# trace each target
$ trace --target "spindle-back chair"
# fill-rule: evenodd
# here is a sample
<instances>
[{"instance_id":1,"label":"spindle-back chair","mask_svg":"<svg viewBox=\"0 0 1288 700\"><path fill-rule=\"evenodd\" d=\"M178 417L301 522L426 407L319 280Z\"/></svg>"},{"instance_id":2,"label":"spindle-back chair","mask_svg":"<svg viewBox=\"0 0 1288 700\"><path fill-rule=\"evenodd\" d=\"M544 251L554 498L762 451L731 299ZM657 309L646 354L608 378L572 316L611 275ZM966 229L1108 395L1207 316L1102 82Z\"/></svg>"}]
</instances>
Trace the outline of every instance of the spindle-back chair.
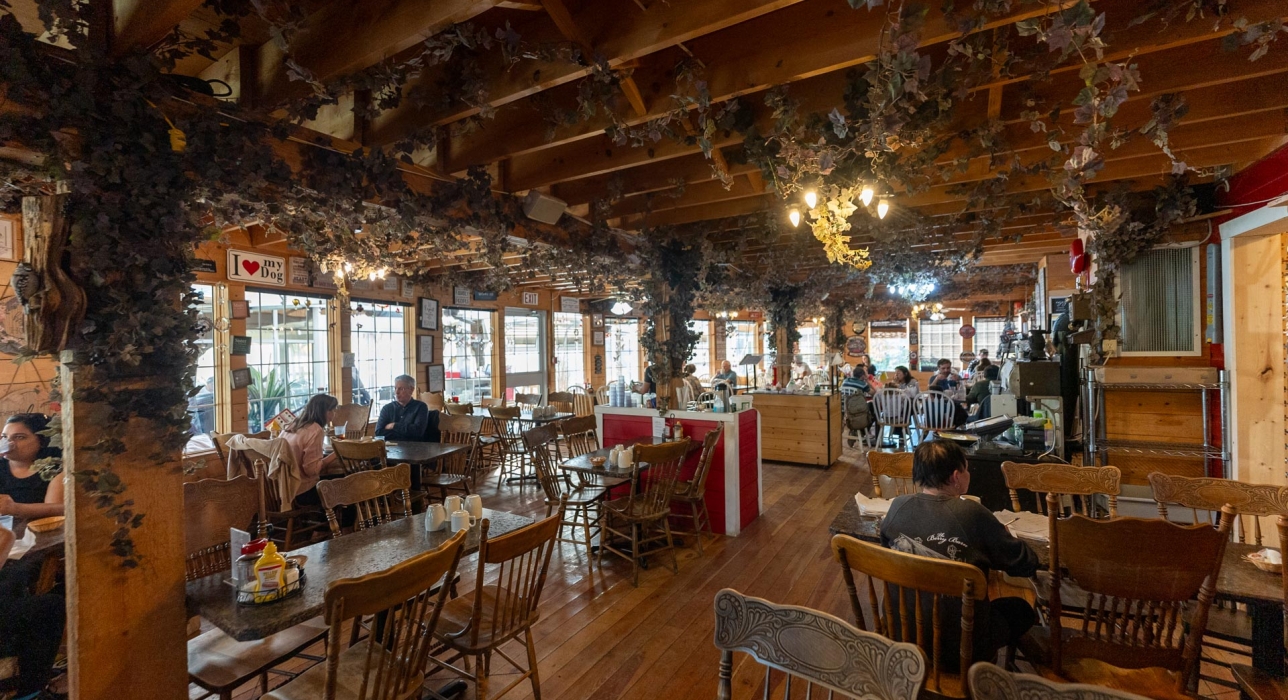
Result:
<instances>
[{"instance_id":1,"label":"spindle-back chair","mask_svg":"<svg viewBox=\"0 0 1288 700\"><path fill-rule=\"evenodd\" d=\"M677 481L675 493L672 497L672 502L686 506L685 512L671 514L674 519L689 520L692 524L692 531L682 531L678 534L692 534L695 538L699 554L703 554L703 527L710 529L711 524L708 510L705 503L706 485L714 457L716 446L722 434L722 430L718 427L708 431L704 437L698 464L692 477L685 481Z\"/></svg>"},{"instance_id":2,"label":"spindle-back chair","mask_svg":"<svg viewBox=\"0 0 1288 700\"><path fill-rule=\"evenodd\" d=\"M971 667L967 677L972 700L1148 700L1142 696L1101 686L1082 684L1058 683L1033 674L1013 673L987 662L978 662Z\"/></svg>"},{"instance_id":3,"label":"spindle-back chair","mask_svg":"<svg viewBox=\"0 0 1288 700\"><path fill-rule=\"evenodd\" d=\"M884 388L873 395L873 404L880 429L878 436L878 444L884 441L885 430L890 429L893 434L895 428L901 429L898 435L900 447L904 447L911 442L909 433L913 419L914 401L910 395L901 389L893 388Z\"/></svg>"},{"instance_id":4,"label":"spindle-back chair","mask_svg":"<svg viewBox=\"0 0 1288 700\"><path fill-rule=\"evenodd\" d=\"M346 404L337 407L331 424L336 427L344 426L344 438L351 440L358 439L366 436L369 425L371 409L371 405Z\"/></svg>"},{"instance_id":5,"label":"spindle-back chair","mask_svg":"<svg viewBox=\"0 0 1288 700\"><path fill-rule=\"evenodd\" d=\"M344 506L353 506L355 510L354 531L376 526L398 518L411 516L409 491L411 487L410 465L403 463L390 468L358 472L339 479L331 479L320 481L317 488L333 537L343 534L338 509ZM390 497L398 494L402 502L396 504Z\"/></svg>"},{"instance_id":6,"label":"spindle-back chair","mask_svg":"<svg viewBox=\"0 0 1288 700\"><path fill-rule=\"evenodd\" d=\"M337 439L332 441L332 447L336 454L343 470L347 474L352 474L364 471L384 469L388 466L385 441L381 440Z\"/></svg>"},{"instance_id":7,"label":"spindle-back chair","mask_svg":"<svg viewBox=\"0 0 1288 700\"><path fill-rule=\"evenodd\" d=\"M1078 466L1056 463L1044 463L1034 464L1006 461L1000 465L1009 491L1013 512L1021 512L1018 488L1035 492L1037 513L1048 515L1046 494L1054 494L1060 497L1056 501L1059 505L1056 515L1064 515L1063 497L1078 497L1081 506L1080 513L1086 517L1095 518L1104 516L1105 512L1100 510L1097 500L1098 495L1105 497L1107 504L1107 517L1117 517L1117 500L1121 490L1121 469L1113 466ZM1073 512L1079 512L1078 502L1072 505Z\"/></svg>"},{"instance_id":8,"label":"spindle-back chair","mask_svg":"<svg viewBox=\"0 0 1288 700\"><path fill-rule=\"evenodd\" d=\"M592 485L576 487L571 483L568 473L557 468L552 459L549 447L558 435L556 425L545 425L534 428L523 433L524 444L532 458L537 477L545 495L546 517L550 517L556 508L563 506L565 517L559 528L558 541L585 545L587 558L590 562L592 538L598 532L602 518L601 505L606 492L604 488ZM580 527L583 535L582 539L565 538L562 531L565 526L572 528L574 533Z\"/></svg>"},{"instance_id":9,"label":"spindle-back chair","mask_svg":"<svg viewBox=\"0 0 1288 700\"><path fill-rule=\"evenodd\" d=\"M913 454L909 452L887 452L871 449L867 454L867 460L872 479L875 496L891 500L894 496L916 493L916 487L912 480ZM893 490L892 494L887 494L880 483L881 476L887 478Z\"/></svg>"},{"instance_id":10,"label":"spindle-back chair","mask_svg":"<svg viewBox=\"0 0 1288 700\"><path fill-rule=\"evenodd\" d=\"M647 556L665 551L670 552L673 572L678 573L678 562L669 525L670 503L683 462L688 451L689 439L685 438L680 441L656 445L638 444L633 449L635 462L632 466L629 496L606 501L604 505L604 533L598 554L600 566L605 550L632 563L632 583L637 587L641 558L647 554L640 549L645 544L664 541L666 545L649 550ZM611 541L611 535L630 540L630 551L620 549ZM646 483L641 483L641 463L648 464Z\"/></svg>"}]
</instances>

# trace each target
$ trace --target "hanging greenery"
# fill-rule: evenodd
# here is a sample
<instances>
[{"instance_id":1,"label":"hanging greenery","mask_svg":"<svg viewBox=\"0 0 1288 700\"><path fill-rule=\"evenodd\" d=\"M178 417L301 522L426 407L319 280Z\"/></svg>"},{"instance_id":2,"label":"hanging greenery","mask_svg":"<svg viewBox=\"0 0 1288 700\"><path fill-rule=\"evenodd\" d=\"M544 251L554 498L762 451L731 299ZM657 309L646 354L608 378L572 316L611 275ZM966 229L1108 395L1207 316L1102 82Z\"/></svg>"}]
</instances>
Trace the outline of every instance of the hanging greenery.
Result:
<instances>
[{"instance_id":1,"label":"hanging greenery","mask_svg":"<svg viewBox=\"0 0 1288 700\"><path fill-rule=\"evenodd\" d=\"M690 329L689 324L694 316L697 293L707 272L702 247L675 235L670 229L652 229L641 234L640 257L648 272L642 282L636 306L644 318L645 326L639 341L647 353L654 381L658 387L664 387L683 375L683 367L689 361L701 335Z\"/></svg>"}]
</instances>

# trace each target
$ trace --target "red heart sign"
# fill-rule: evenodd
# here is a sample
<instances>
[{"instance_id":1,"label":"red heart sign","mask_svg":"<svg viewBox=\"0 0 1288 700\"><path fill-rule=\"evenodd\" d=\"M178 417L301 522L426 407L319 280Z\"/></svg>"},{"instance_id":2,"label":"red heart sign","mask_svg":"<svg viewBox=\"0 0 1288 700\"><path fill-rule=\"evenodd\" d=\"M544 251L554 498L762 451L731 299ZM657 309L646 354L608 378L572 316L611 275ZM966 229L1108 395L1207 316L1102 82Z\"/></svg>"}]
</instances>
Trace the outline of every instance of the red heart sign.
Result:
<instances>
[{"instance_id":1,"label":"red heart sign","mask_svg":"<svg viewBox=\"0 0 1288 700\"><path fill-rule=\"evenodd\" d=\"M241 264L248 274L253 275L257 273L261 267L259 262L247 260L243 260Z\"/></svg>"}]
</instances>

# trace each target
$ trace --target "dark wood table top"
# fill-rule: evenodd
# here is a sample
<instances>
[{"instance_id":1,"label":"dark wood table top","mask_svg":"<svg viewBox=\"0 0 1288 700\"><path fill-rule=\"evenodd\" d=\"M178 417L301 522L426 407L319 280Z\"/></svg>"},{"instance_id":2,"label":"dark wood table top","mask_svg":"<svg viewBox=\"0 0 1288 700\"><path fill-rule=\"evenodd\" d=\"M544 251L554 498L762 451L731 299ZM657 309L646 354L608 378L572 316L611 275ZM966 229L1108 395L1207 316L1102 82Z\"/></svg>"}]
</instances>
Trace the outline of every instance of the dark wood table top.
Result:
<instances>
[{"instance_id":1,"label":"dark wood table top","mask_svg":"<svg viewBox=\"0 0 1288 700\"><path fill-rule=\"evenodd\" d=\"M186 588L188 614L200 615L238 641L253 641L281 631L323 614L325 592L329 582L382 571L445 543L453 534L447 529L434 532L425 532L424 513L284 553L290 556L304 556L305 583L303 592L287 599L260 606L238 605L229 572L223 572L188 582ZM483 517L489 520L489 535L493 537L509 533L533 523L531 518L484 508ZM475 524L465 541L465 554L478 552L481 525Z\"/></svg>"},{"instance_id":2,"label":"dark wood table top","mask_svg":"<svg viewBox=\"0 0 1288 700\"><path fill-rule=\"evenodd\" d=\"M622 469L608 463L607 458L610 453L611 449L599 449L564 461L560 466L565 470L614 479L630 479L632 471L630 468ZM591 457L605 457L605 463L597 467L590 463ZM640 470L647 469L648 464L640 464Z\"/></svg>"},{"instance_id":3,"label":"dark wood table top","mask_svg":"<svg viewBox=\"0 0 1288 700\"><path fill-rule=\"evenodd\" d=\"M522 411L517 420L524 422L529 422L538 425L542 425L550 423L557 422L570 418L575 417L576 414L571 412L559 412L545 416L535 417L534 418L531 411Z\"/></svg>"},{"instance_id":4,"label":"dark wood table top","mask_svg":"<svg viewBox=\"0 0 1288 700\"><path fill-rule=\"evenodd\" d=\"M1243 557L1262 548L1257 546L1231 542L1227 544L1217 584L1217 593L1235 601L1256 604L1269 603L1279 605L1283 604L1283 583L1280 575L1259 570ZM879 542L879 519L861 515L856 502L851 498L843 507L829 527L830 534L847 534L866 541ZM1049 543L1024 540L1036 552L1045 567L1050 561Z\"/></svg>"},{"instance_id":5,"label":"dark wood table top","mask_svg":"<svg viewBox=\"0 0 1288 700\"><path fill-rule=\"evenodd\" d=\"M428 463L458 452L470 449L471 445L457 444L446 444L439 442L386 441L386 457L388 462L392 464L400 463L423 464Z\"/></svg>"},{"instance_id":6,"label":"dark wood table top","mask_svg":"<svg viewBox=\"0 0 1288 700\"><path fill-rule=\"evenodd\" d=\"M64 527L60 527L55 530L42 533L34 533L35 543L31 548L26 551L21 559L12 561L25 561L42 557L53 552L62 550L64 543ZM26 526L29 520L25 518L14 518L13 532L16 539L20 540L26 535ZM0 560L0 567L7 563Z\"/></svg>"}]
</instances>

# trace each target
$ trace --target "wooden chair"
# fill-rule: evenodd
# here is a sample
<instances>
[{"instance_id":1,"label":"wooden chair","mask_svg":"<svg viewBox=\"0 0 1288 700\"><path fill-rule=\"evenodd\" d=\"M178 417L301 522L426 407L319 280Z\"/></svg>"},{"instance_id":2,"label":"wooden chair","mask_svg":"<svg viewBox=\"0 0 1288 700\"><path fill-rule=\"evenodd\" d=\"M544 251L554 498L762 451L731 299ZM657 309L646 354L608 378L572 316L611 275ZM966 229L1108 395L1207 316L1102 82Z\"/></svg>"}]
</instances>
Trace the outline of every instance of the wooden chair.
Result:
<instances>
[{"instance_id":1,"label":"wooden chair","mask_svg":"<svg viewBox=\"0 0 1288 700\"><path fill-rule=\"evenodd\" d=\"M469 416L454 416L446 415L439 418L440 441L444 444L469 445L468 451L454 454L439 460L439 476L448 481L452 481L459 476L461 480L460 486L468 495L469 489L464 480L473 479L477 484L477 454L479 450L479 432L475 429L476 422L474 418ZM442 496L446 498L446 491L444 487Z\"/></svg>"},{"instance_id":2,"label":"wooden chair","mask_svg":"<svg viewBox=\"0 0 1288 700\"><path fill-rule=\"evenodd\" d=\"M1184 527L1167 521L1126 518L1095 520L1079 515L1054 520L1050 547L1051 619L1060 620L1062 604L1060 583L1067 577L1091 595L1083 609L1080 626L1057 626L1058 635L1039 627L1029 633L1041 645L1049 650L1049 671L1067 680L1103 685L1156 698L1183 697L1198 671L1201 644L1234 513L1227 507L1217 528L1204 524ZM1047 494L1049 512L1059 508L1058 495ZM1193 613L1187 626L1182 617L1188 605Z\"/></svg>"},{"instance_id":3,"label":"wooden chair","mask_svg":"<svg viewBox=\"0 0 1288 700\"><path fill-rule=\"evenodd\" d=\"M1097 496L1104 496L1107 501L1107 514L1109 518L1117 517L1117 500L1121 490L1121 470L1115 466L1084 467L1055 463L1028 464L1006 461L1001 466L1008 489L1014 513L1021 511L1018 489L1026 489L1035 493L1036 499L1036 512L1046 515L1047 494L1059 495L1057 515L1064 515L1063 496L1076 497L1081 504L1081 514L1094 519L1104 514L1097 506ZM1079 512L1075 502L1073 512Z\"/></svg>"},{"instance_id":4,"label":"wooden chair","mask_svg":"<svg viewBox=\"0 0 1288 700\"><path fill-rule=\"evenodd\" d=\"M583 393L573 393L573 412L579 417L594 417L595 396L592 394Z\"/></svg>"},{"instance_id":5,"label":"wooden chair","mask_svg":"<svg viewBox=\"0 0 1288 700\"><path fill-rule=\"evenodd\" d=\"M474 405L471 403L445 403L444 412L448 415L474 415Z\"/></svg>"},{"instance_id":6,"label":"wooden chair","mask_svg":"<svg viewBox=\"0 0 1288 700\"><path fill-rule=\"evenodd\" d=\"M539 620L539 604L563 515L559 512L524 528L493 539L488 537L489 520L484 519L481 525L476 586L473 591L446 603L436 636L446 647L458 655L443 661L434 660L449 670L476 683L477 700L499 697L526 680L530 680L535 698L541 698L536 651L531 628ZM496 694L489 693L488 682L491 657L494 653L519 670L519 676ZM511 640L517 640L522 634L527 653L526 669L500 648ZM452 663L461 657L474 657L474 671L455 667ZM485 579L497 582L485 585Z\"/></svg>"},{"instance_id":7,"label":"wooden chair","mask_svg":"<svg viewBox=\"0 0 1288 700\"><path fill-rule=\"evenodd\" d=\"M635 463L632 467L629 496L605 502L604 532L598 553L601 570L603 553L607 551L630 561L632 565L632 584L637 586L641 558L645 555L640 546L653 542L665 541L665 546L649 551L648 556L664 551L670 551L673 572L678 573L678 565L671 531L669 527L670 503L690 441L686 438L680 441L655 445L640 444L634 447ZM630 540L630 551L624 551L611 544L612 534ZM640 463L647 463L647 485L641 483ZM650 530L660 533L649 536Z\"/></svg>"},{"instance_id":8,"label":"wooden chair","mask_svg":"<svg viewBox=\"0 0 1288 700\"><path fill-rule=\"evenodd\" d=\"M189 581L231 569L229 530L234 527L263 536L267 527L258 481L242 476L228 480L208 479L184 484L185 547L186 551L185 578ZM271 668L298 656L308 647L324 638L327 629L314 619L254 642L238 642L217 628L200 634L189 640L187 646L189 681L225 700L232 698L234 690L258 676L261 694L267 689L267 674L271 671L292 677L296 674Z\"/></svg>"},{"instance_id":9,"label":"wooden chair","mask_svg":"<svg viewBox=\"0 0 1288 700\"><path fill-rule=\"evenodd\" d=\"M352 474L364 471L384 469L388 466L387 461L385 441L381 440L371 440L367 441L347 440L333 440L332 445L343 470L347 474Z\"/></svg>"},{"instance_id":10,"label":"wooden chair","mask_svg":"<svg viewBox=\"0 0 1288 700\"><path fill-rule=\"evenodd\" d=\"M894 642L875 634L857 629L837 617L804 607L780 605L726 588L715 595L715 645L721 652L717 700L733 700L734 652L746 653L765 668L763 698L770 698L770 688L782 687L782 700L791 699L793 680L804 682L806 697L839 696L867 700L915 700L925 679L925 661L919 649L911 644ZM775 684L771 673L776 670L786 675L786 683Z\"/></svg>"},{"instance_id":11,"label":"wooden chair","mask_svg":"<svg viewBox=\"0 0 1288 700\"><path fill-rule=\"evenodd\" d=\"M703 554L703 525L709 530L711 525L709 514L705 502L706 484L714 457L715 448L723 432L718 428L708 430L703 440L702 449L697 467L692 478L686 481L677 481L671 502L686 505L687 513L672 513L673 518L686 519L691 521L693 526L691 531L684 531L678 534L691 534L695 537L699 554Z\"/></svg>"},{"instance_id":12,"label":"wooden chair","mask_svg":"<svg viewBox=\"0 0 1288 700\"><path fill-rule=\"evenodd\" d=\"M536 394L516 393L514 403L524 409L529 410L534 407L541 406L544 402L541 394Z\"/></svg>"},{"instance_id":13,"label":"wooden chair","mask_svg":"<svg viewBox=\"0 0 1288 700\"><path fill-rule=\"evenodd\" d=\"M609 402L609 397L610 389L608 385L605 385L594 390L597 405L607 405Z\"/></svg>"},{"instance_id":14,"label":"wooden chair","mask_svg":"<svg viewBox=\"0 0 1288 700\"><path fill-rule=\"evenodd\" d=\"M336 427L345 426L344 438L350 440L365 437L369 428L371 409L371 404L364 405L346 404L337 407L332 423Z\"/></svg>"},{"instance_id":15,"label":"wooden chair","mask_svg":"<svg viewBox=\"0 0 1288 700\"><path fill-rule=\"evenodd\" d=\"M895 496L916 493L916 488L912 480L913 454L908 452L902 452L894 453L875 450L869 450L866 455L876 497L891 499ZM887 495L881 485L880 478L884 476L889 479L894 493Z\"/></svg>"},{"instance_id":16,"label":"wooden chair","mask_svg":"<svg viewBox=\"0 0 1288 700\"><path fill-rule=\"evenodd\" d=\"M971 667L968 674L968 684L972 700L1147 700L1141 696L1104 687L1082 684L1056 683L1036 675L1009 672L991 663L979 662Z\"/></svg>"},{"instance_id":17,"label":"wooden chair","mask_svg":"<svg viewBox=\"0 0 1288 700\"><path fill-rule=\"evenodd\" d=\"M946 393L934 390L919 393L915 401L913 421L919 433L919 440L924 441L930 433L945 430L951 430L955 425L957 405Z\"/></svg>"},{"instance_id":18,"label":"wooden chair","mask_svg":"<svg viewBox=\"0 0 1288 700\"><path fill-rule=\"evenodd\" d=\"M271 535L282 551L294 550L302 536L308 535L311 541L313 533L325 528L325 517L321 507L314 505L300 505L295 503L296 493L286 493L284 484L268 477L268 457L256 450L233 451L229 460L244 460L244 466L237 471L246 474L254 474L261 490L261 499L264 504L264 517L273 527L273 531L282 530L282 537Z\"/></svg>"},{"instance_id":19,"label":"wooden chair","mask_svg":"<svg viewBox=\"0 0 1288 700\"><path fill-rule=\"evenodd\" d=\"M1168 519L1176 519L1176 507L1188 512L1191 522L1216 522L1223 505L1229 504L1235 511L1234 530L1238 543L1248 543L1249 528L1252 534L1251 544L1261 547L1263 538L1261 518L1288 515L1288 487L1274 485L1245 483L1226 479L1181 477L1155 472L1147 476L1161 517ZM1235 604L1218 598L1209 613L1207 634L1209 646L1243 656L1246 652L1229 644L1252 646L1252 627L1249 615ZM1210 682L1228 686L1233 684L1218 677L1204 678ZM1211 657L1205 660L1219 666L1230 666L1224 661Z\"/></svg>"},{"instance_id":20,"label":"wooden chair","mask_svg":"<svg viewBox=\"0 0 1288 700\"><path fill-rule=\"evenodd\" d=\"M966 698L965 673L976 656L974 632L976 605L987 597L987 580L981 570L966 563L905 553L843 535L836 535L830 540L834 556L840 564L857 626L862 630L875 632L897 641L915 641L929 659L931 670L927 689L944 697ZM853 571L865 574L872 624L869 628L854 578ZM956 664L951 663L953 635L945 625L960 629ZM960 606L960 618L953 620L957 602Z\"/></svg>"},{"instance_id":21,"label":"wooden chair","mask_svg":"<svg viewBox=\"0 0 1288 700\"><path fill-rule=\"evenodd\" d=\"M1233 664L1231 668L1233 677L1243 694L1253 700L1277 700L1288 697L1288 679L1274 677L1267 673L1242 664ZM1281 551L1288 547L1288 517L1281 515L1276 519ZM1288 602L1288 559L1282 565L1281 577L1284 593L1284 600ZM1288 649L1288 626L1285 626L1285 648Z\"/></svg>"},{"instance_id":22,"label":"wooden chair","mask_svg":"<svg viewBox=\"0 0 1288 700\"><path fill-rule=\"evenodd\" d=\"M444 396L442 392L429 392L427 391L420 394L420 400L425 403L430 410L444 410L446 403Z\"/></svg>"},{"instance_id":23,"label":"wooden chair","mask_svg":"<svg viewBox=\"0 0 1288 700\"><path fill-rule=\"evenodd\" d=\"M600 449L595 416L591 415L567 419L558 423L561 438L560 442L563 449L559 456L560 459L570 459ZM602 486L612 489L626 482L626 478L603 478L578 472L576 477L582 486Z\"/></svg>"},{"instance_id":24,"label":"wooden chair","mask_svg":"<svg viewBox=\"0 0 1288 700\"><path fill-rule=\"evenodd\" d=\"M574 401L574 394L570 391L563 392L551 392L547 398L547 405L554 406L557 404L564 404L571 406Z\"/></svg>"},{"instance_id":25,"label":"wooden chair","mask_svg":"<svg viewBox=\"0 0 1288 700\"><path fill-rule=\"evenodd\" d=\"M914 405L913 399L904 390L893 388L884 388L874 394L873 403L880 429L878 433L878 445L884 442L884 436L887 429L898 428L902 431L898 435L901 449L910 444L909 433L911 428Z\"/></svg>"},{"instance_id":26,"label":"wooden chair","mask_svg":"<svg viewBox=\"0 0 1288 700\"><path fill-rule=\"evenodd\" d=\"M229 456L228 442L236 433L221 433L211 432L209 434L221 461L227 464ZM271 436L269 431L262 431L258 433L249 433L245 434L246 437L260 439L269 439Z\"/></svg>"},{"instance_id":27,"label":"wooden chair","mask_svg":"<svg viewBox=\"0 0 1288 700\"><path fill-rule=\"evenodd\" d=\"M601 505L607 490L601 487L593 486L574 487L568 477L568 473L557 469L551 458L549 447L557 435L557 429L553 424L534 428L523 433L524 444L532 458L537 477L545 494L546 517L550 517L554 510L562 505L565 518L560 524L557 541L585 545L588 560L590 560L592 537L599 529L602 520ZM581 540L562 537L564 526L572 527L574 534L579 527L585 536Z\"/></svg>"},{"instance_id":28,"label":"wooden chair","mask_svg":"<svg viewBox=\"0 0 1288 700\"><path fill-rule=\"evenodd\" d=\"M507 476L516 475L521 486L528 461L528 455L523 445L522 425L519 419L522 410L517 406L512 407L488 409L496 440L494 458L500 467L498 474L498 485L499 489Z\"/></svg>"},{"instance_id":29,"label":"wooden chair","mask_svg":"<svg viewBox=\"0 0 1288 700\"><path fill-rule=\"evenodd\" d=\"M435 639L446 601L447 587L436 587L438 581L455 577L467 531L463 530L439 548L419 555L384 571L353 579L340 579L329 583L325 596L326 621L328 625L328 651L325 665L317 665L294 680L264 696L265 700L316 700L320 698L354 700L402 700L421 697ZM364 616L373 616L381 621L363 643L346 647L341 641L342 625L350 620L356 628Z\"/></svg>"},{"instance_id":30,"label":"wooden chair","mask_svg":"<svg viewBox=\"0 0 1288 700\"><path fill-rule=\"evenodd\" d=\"M485 397L480 400L479 405L484 408L502 408L506 407L506 400L502 397Z\"/></svg>"},{"instance_id":31,"label":"wooden chair","mask_svg":"<svg viewBox=\"0 0 1288 700\"><path fill-rule=\"evenodd\" d=\"M317 489L333 536L337 537L342 534L340 519L336 510L344 506L353 506L356 512L353 529L355 531L385 523L398 518L411 516L409 491L411 487L410 465L403 463L390 468L352 473L344 478L319 481ZM401 516L396 512L390 498L394 493L401 497Z\"/></svg>"}]
</instances>

